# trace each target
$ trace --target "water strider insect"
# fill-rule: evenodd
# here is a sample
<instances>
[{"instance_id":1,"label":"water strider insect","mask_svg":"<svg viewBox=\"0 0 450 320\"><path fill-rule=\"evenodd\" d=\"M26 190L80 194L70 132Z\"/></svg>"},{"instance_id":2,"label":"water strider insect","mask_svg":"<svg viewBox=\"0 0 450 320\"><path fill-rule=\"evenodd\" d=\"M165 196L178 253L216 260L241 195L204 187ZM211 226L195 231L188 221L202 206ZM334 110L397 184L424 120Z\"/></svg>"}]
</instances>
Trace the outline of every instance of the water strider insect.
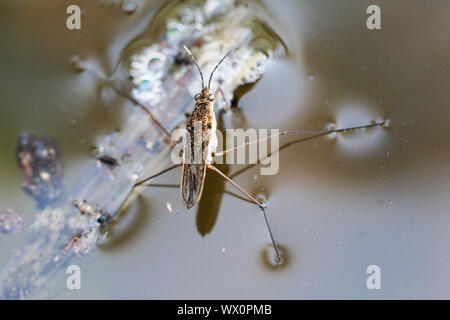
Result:
<instances>
[{"instance_id":1,"label":"water strider insect","mask_svg":"<svg viewBox=\"0 0 450 320\"><path fill-rule=\"evenodd\" d=\"M278 261L281 262L281 256L274 240L273 235L268 220L265 206L258 201L214 166L212 164L217 148L217 140L216 131L217 125L214 110L215 95L211 93L210 86L212 78L219 65L230 55L232 51L228 52L219 62L211 72L207 87L205 85L202 71L189 49L184 45L185 49L198 69L201 78L202 88L200 92L195 95L196 104L186 123L186 134L182 142L183 146L182 152L183 158L182 164L177 164L154 175L138 182L133 186L136 187L160 175L178 167L182 165L182 174L180 187L181 191L181 196L183 203L187 209L193 208L199 201L201 197L204 185L207 168L214 171L244 194L251 202L259 206L263 212L266 224L271 240L276 252Z\"/></svg>"},{"instance_id":2,"label":"water strider insect","mask_svg":"<svg viewBox=\"0 0 450 320\"><path fill-rule=\"evenodd\" d=\"M317 137L323 135L383 125L386 122L372 122L371 124L355 127L318 131L284 131L219 152L217 152L216 120L214 110L215 95L211 93L210 85L213 76L218 67L232 51L228 52L219 62L212 71L207 86L205 85L202 71L192 54L186 46L183 46L197 68L200 74L202 85L201 91L195 95L196 104L186 123L186 133L182 141L183 145L182 152L182 163L174 165L136 183L133 188L137 187L148 181L176 168L182 165L182 172L180 188L182 201L187 209L193 208L199 201L202 195L206 173L206 168L214 171L231 184L262 210L269 236L276 254L278 264L282 262L280 251L274 239L267 217L266 207L213 165L212 163L215 156L221 156L229 152L245 146L282 135L293 133L316 134ZM169 134L154 117L149 110L135 99L121 92L117 92L121 95L131 99L132 101L146 111L150 118L166 134L166 138L171 138Z\"/></svg>"}]
</instances>

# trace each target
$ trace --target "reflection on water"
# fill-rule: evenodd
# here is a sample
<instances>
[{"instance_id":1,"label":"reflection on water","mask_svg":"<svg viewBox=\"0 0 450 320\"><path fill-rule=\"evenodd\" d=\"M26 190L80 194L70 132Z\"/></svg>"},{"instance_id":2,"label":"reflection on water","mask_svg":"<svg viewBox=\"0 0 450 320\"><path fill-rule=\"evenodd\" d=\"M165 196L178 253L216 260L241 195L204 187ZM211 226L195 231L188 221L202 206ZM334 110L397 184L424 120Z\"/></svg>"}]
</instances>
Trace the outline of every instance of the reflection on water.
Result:
<instances>
[{"instance_id":1,"label":"reflection on water","mask_svg":"<svg viewBox=\"0 0 450 320\"><path fill-rule=\"evenodd\" d=\"M272 26L288 42L293 61L276 61L268 66L265 76L237 102L247 121L228 115L227 128L237 124L245 128L322 129L331 124L339 127L364 124L375 120L390 119L390 127L366 129L329 138L282 137L279 145L288 144L280 152L280 172L273 176L259 176L259 166L226 166L221 168L253 195L264 193L267 198L269 217L275 236L290 259L282 272L267 272L271 264L266 228L259 211L254 205L238 199L233 190L214 174L209 174L204 195L197 211L187 211L181 206L178 188L149 187L120 216L116 224L96 251L78 261L84 275L82 292L61 291L58 297L69 298L394 298L432 297L448 298L449 237L448 198L448 110L446 52L448 45L444 35L447 18L440 2L416 3L401 1L382 4L383 25L381 31L367 31L363 19L368 2L341 1L337 4L329 1L266 2L275 17ZM2 134L0 138L1 180L0 206L22 213L26 228L34 219L35 202L21 191L22 175L15 162L14 151L21 132L32 132L39 136L57 137L62 147L67 189L71 188L91 160L91 148L98 138L121 128L125 111L120 108L121 100L98 95L96 80L86 73L73 74L69 67L69 58L79 55L94 63L102 74L111 74L122 54L122 48L143 32L158 4L138 2L133 14L129 16L118 7L93 1L79 1L86 13L85 29L76 34L53 26L60 23L60 12L66 12L63 5L48 1L27 5L9 1L2 4L5 14L1 20L2 102ZM1 235L0 263L4 264L24 240L24 233ZM369 264L379 264L383 274L382 293L365 289L366 269ZM176 171L154 182L177 186L180 173ZM40 15L47 12L45 21L32 18Z\"/></svg>"}]
</instances>

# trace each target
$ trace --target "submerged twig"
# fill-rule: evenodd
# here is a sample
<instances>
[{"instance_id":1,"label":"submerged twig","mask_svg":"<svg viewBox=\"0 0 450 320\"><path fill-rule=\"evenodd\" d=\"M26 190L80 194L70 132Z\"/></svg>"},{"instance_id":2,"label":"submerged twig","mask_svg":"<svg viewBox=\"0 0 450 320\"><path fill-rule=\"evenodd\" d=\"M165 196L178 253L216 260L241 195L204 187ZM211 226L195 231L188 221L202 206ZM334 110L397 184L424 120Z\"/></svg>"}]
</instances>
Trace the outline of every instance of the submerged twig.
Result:
<instances>
[{"instance_id":1,"label":"submerged twig","mask_svg":"<svg viewBox=\"0 0 450 320\"><path fill-rule=\"evenodd\" d=\"M114 217L127 198L138 176L143 177L150 171L155 172L168 164L170 147L165 141L160 129L153 124L138 107L135 112L128 118L121 131L105 137L104 143L115 149L112 154L127 155L126 160L116 162L105 158L103 162L114 165L106 171L97 165L95 159L77 185L53 205L40 212L28 231L28 237L25 244L0 272L0 299L39 298L51 296L65 286L65 278L60 281L51 281L65 276L65 268L80 252L71 250L75 247L81 250L84 255L94 248L104 222ZM227 67L217 69L212 89L216 90L219 83L227 101L231 101L234 91L240 86L257 81L264 72L264 63L275 48L276 42L269 33L265 43L262 34L264 29L254 15L252 7L229 1L218 1L212 0L192 5L195 1L183 5L176 1L163 7L155 17L150 29L160 28L160 33L151 39L153 43L131 54L129 71L135 87L131 92L133 99L148 107L162 126L170 131L184 119L186 111L192 107L193 97L198 89L192 67L180 62L180 48L185 44L194 49L200 65L205 66L213 63L231 49L239 47L229 60ZM99 207L97 212L112 213L108 219L100 219L97 214L80 214L80 202L73 206L73 200L85 200L89 205ZM192 82L196 87L185 87ZM180 34L173 34L177 27Z\"/></svg>"}]
</instances>

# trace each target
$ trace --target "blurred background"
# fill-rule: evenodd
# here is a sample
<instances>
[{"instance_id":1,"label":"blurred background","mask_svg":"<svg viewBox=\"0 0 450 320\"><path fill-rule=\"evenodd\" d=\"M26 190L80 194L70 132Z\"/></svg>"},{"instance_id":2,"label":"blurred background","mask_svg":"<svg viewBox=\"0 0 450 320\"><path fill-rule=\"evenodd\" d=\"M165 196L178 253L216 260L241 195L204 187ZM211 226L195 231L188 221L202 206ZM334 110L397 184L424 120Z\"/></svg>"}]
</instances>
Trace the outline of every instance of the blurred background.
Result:
<instances>
[{"instance_id":1,"label":"blurred background","mask_svg":"<svg viewBox=\"0 0 450 320\"><path fill-rule=\"evenodd\" d=\"M280 152L280 170L276 176L261 176L257 166L236 175L234 179L253 195L266 199L275 236L287 254L286 265L273 269L264 260L267 237L264 221L257 208L228 194L214 192L214 181L207 184L201 213L184 209L177 188L148 188L130 207L119 223L124 230L75 263L82 269L82 290L60 290L53 298L78 299L262 298L273 299L345 298L358 299L385 299L450 298L449 135L449 37L448 3L444 1L368 1L284 0L260 2L270 13L269 24L287 44L292 58L273 60L262 79L239 102L250 128L319 129L333 123L340 127L367 123L373 120L389 119L389 127L359 132L334 139L324 137L291 145ZM20 135L25 132L57 139L62 150L65 189L69 191L92 160L92 148L97 137L110 133L119 128L125 116L122 107L98 98L96 79L74 70L69 61L75 56L87 58L106 74L111 74L127 45L145 31L163 1L76 1L82 9L82 30L73 32L66 28L66 9L73 1L21 1L5 0L0 4L0 191L0 209L12 208L23 217L24 231L16 234L0 234L0 266L4 265L25 241L27 228L39 213L35 201L21 189L23 174L17 165L16 150ZM217 216L212 228L203 233L197 226L198 215L207 214L216 195L220 198ZM381 30L368 30L366 8L375 3L381 8ZM381 270L381 290L367 290L368 265L378 265ZM178 170L160 178L161 183L177 184L181 175ZM243 168L231 165L228 173L232 175ZM296 139L282 136L280 144ZM224 121L229 125L232 115L227 114Z\"/></svg>"}]
</instances>

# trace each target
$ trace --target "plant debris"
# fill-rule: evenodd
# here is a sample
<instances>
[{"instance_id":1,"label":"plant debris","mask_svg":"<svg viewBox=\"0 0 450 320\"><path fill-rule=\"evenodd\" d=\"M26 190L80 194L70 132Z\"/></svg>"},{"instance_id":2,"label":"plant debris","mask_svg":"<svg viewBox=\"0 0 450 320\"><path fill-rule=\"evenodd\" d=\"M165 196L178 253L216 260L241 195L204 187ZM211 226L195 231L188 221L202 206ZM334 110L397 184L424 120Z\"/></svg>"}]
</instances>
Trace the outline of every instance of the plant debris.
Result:
<instances>
[{"instance_id":1,"label":"plant debris","mask_svg":"<svg viewBox=\"0 0 450 320\"><path fill-rule=\"evenodd\" d=\"M37 138L32 134L21 134L16 153L18 165L24 174L22 183L22 187L25 192L37 201L38 207L42 208L51 204L59 198L63 192L63 166L61 158L62 154L58 142L52 138Z\"/></svg>"},{"instance_id":2,"label":"plant debris","mask_svg":"<svg viewBox=\"0 0 450 320\"><path fill-rule=\"evenodd\" d=\"M0 232L4 234L16 233L20 233L23 229L23 219L21 215L13 210L9 208L5 208L7 209L0 210Z\"/></svg>"}]
</instances>

